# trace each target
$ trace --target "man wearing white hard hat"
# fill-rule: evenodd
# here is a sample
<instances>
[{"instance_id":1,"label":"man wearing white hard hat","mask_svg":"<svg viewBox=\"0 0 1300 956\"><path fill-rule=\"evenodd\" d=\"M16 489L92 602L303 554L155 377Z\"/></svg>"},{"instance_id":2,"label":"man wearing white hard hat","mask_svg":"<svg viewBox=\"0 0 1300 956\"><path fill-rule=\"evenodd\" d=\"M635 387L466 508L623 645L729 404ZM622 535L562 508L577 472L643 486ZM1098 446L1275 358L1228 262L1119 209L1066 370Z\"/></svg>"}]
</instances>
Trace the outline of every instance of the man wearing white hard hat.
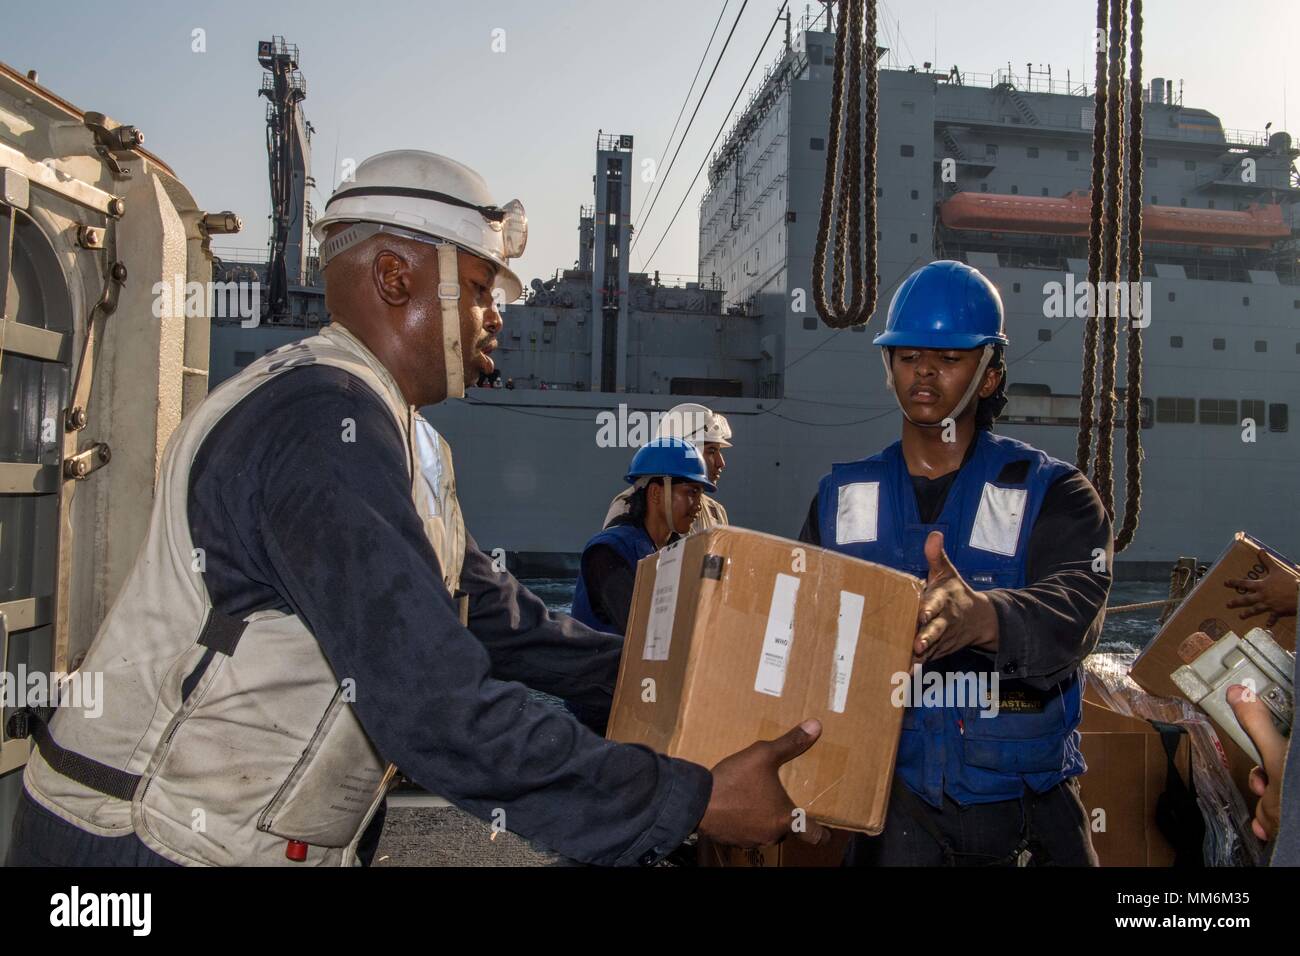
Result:
<instances>
[{"instance_id":1,"label":"man wearing white hard hat","mask_svg":"<svg viewBox=\"0 0 1300 956\"><path fill-rule=\"evenodd\" d=\"M715 486L727 464L722 449L732 447L730 426L725 416L697 403L682 403L662 415L654 438L681 438L693 444L705 460L710 480ZM691 534L729 523L727 512L721 503L707 495L701 495L699 512L690 529ZM608 509L602 527L608 529L615 520L628 514L631 498L636 488L627 488L614 497Z\"/></svg>"},{"instance_id":2,"label":"man wearing white hard hat","mask_svg":"<svg viewBox=\"0 0 1300 956\"><path fill-rule=\"evenodd\" d=\"M793 806L778 780L779 767L811 746L821 729L814 720L707 768L598 737L561 710L531 698L526 684L589 710L609 707L622 643L548 609L480 551L461 519L449 446L415 410L463 394L466 376L492 371L491 352L503 323L493 292L510 302L521 292L509 262L523 252L528 226L519 202L496 206L478 173L441 155L405 149L372 157L336 191L316 225L332 323L315 336L265 355L214 391L175 432L161 466L149 531L139 557L87 654L83 668L104 678L102 715L71 709L21 714L37 747L26 770L9 862L38 865L350 865L372 852L382 800L396 770L468 811L576 860L600 864L654 864L696 830L721 842L756 846L788 835ZM826 831L810 826L803 839L821 840Z\"/></svg>"}]
</instances>

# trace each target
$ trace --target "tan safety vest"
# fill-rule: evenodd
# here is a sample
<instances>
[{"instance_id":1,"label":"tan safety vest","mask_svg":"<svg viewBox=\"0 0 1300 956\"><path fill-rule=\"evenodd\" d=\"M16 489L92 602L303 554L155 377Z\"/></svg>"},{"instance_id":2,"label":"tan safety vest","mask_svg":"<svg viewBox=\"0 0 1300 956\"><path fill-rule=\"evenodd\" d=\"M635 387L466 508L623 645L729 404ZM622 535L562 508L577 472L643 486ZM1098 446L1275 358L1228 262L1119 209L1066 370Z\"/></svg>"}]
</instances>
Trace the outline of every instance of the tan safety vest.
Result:
<instances>
[{"instance_id":1,"label":"tan safety vest","mask_svg":"<svg viewBox=\"0 0 1300 956\"><path fill-rule=\"evenodd\" d=\"M392 780L393 769L374 748L349 705L357 690L347 675L334 673L315 638L298 616L262 610L239 622L212 609L188 522L187 503L191 463L210 430L243 398L289 369L314 363L341 368L367 385L383 401L404 435L413 498L451 594L456 595L467 540L456 495L450 448L404 399L391 374L351 333L332 324L316 336L269 353L214 391L174 433L164 458L147 537L135 564L88 652L81 671L104 674L102 714L91 719L81 709L59 708L48 726L49 754L40 742L24 774L25 789L40 805L81 829L107 837L135 833L150 849L175 862L193 865L285 865L288 841L306 843L308 865L353 865L357 843ZM82 757L99 762L104 770L87 773Z\"/></svg>"},{"instance_id":2,"label":"tan safety vest","mask_svg":"<svg viewBox=\"0 0 1300 956\"><path fill-rule=\"evenodd\" d=\"M727 512L719 502L706 495L701 495L701 506L700 511L690 529L690 533L696 533L729 524ZM629 500L635 489L629 486L612 500L601 528L607 527L615 518L627 513L629 509Z\"/></svg>"}]
</instances>

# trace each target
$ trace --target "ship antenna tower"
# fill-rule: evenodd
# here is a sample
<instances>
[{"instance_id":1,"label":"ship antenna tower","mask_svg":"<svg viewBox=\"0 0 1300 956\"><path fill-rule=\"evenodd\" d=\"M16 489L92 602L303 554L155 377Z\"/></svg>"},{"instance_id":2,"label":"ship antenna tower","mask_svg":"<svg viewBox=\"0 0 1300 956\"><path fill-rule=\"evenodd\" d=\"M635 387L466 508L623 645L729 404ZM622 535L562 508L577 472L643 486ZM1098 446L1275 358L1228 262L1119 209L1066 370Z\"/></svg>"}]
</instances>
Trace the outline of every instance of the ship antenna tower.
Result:
<instances>
[{"instance_id":1,"label":"ship antenna tower","mask_svg":"<svg viewBox=\"0 0 1300 956\"><path fill-rule=\"evenodd\" d=\"M299 69L299 50L297 44L287 44L283 36L273 36L271 40L258 42L258 60L265 71L258 94L267 98L266 118L271 204L271 231L267 267L267 292L264 298L264 318L272 320L289 316L289 289L306 283L310 248L311 209L307 200L307 190L313 184L309 175L311 126L306 120L300 104L306 97L306 83Z\"/></svg>"}]
</instances>

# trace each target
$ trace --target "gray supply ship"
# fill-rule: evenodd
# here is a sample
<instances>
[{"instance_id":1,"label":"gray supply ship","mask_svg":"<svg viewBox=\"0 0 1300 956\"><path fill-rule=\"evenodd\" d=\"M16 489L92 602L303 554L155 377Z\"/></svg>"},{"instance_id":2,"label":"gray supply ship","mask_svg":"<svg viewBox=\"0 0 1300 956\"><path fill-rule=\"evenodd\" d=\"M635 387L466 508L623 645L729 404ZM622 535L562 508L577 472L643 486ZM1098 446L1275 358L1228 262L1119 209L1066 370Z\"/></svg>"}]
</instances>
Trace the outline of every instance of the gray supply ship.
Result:
<instances>
[{"instance_id":1,"label":"gray supply ship","mask_svg":"<svg viewBox=\"0 0 1300 956\"><path fill-rule=\"evenodd\" d=\"M835 38L820 19L800 21L708 164L708 188L699 207L698 276L678 285L630 269L635 156L632 135L597 136L593 204L579 210L576 266L534 282L524 301L507 306L495 362L513 389L481 388L424 412L455 448L459 491L474 534L484 549L503 549L522 574L568 569L599 525L636 444L646 439L645 418L685 400L700 400L729 416L736 438L718 494L736 524L794 537L820 478L835 461L864 457L897 439L899 418L872 342L894 289L915 268L938 257L966 261L991 277L1008 310L1010 400L997 430L1071 461L1075 454L1083 324L1073 292L1085 279L1093 108L1090 87L1033 68L986 75L923 68L881 69L879 80L878 201L880 307L869 326L835 332L818 321L809 289L824 175ZM1296 150L1288 133L1226 130L1216 116L1184 104L1172 81L1153 79L1145 102L1145 278L1150 284L1142 421L1144 505L1135 542L1119 557L1119 577L1164 577L1178 555L1215 556L1236 530L1249 529L1285 553L1300 554L1300 517L1286 503L1300 457L1300 437L1289 429L1289 407L1300 402L1300 286L1297 282ZM218 279L263 277L272 294L268 317L256 328L214 319L211 380L215 384L266 351L307 333L326 318L309 232L309 139L296 49L276 40L262 54L272 148L273 235L270 276L264 258L218 263ZM1116 433L1115 461L1122 462L1122 427Z\"/></svg>"}]
</instances>

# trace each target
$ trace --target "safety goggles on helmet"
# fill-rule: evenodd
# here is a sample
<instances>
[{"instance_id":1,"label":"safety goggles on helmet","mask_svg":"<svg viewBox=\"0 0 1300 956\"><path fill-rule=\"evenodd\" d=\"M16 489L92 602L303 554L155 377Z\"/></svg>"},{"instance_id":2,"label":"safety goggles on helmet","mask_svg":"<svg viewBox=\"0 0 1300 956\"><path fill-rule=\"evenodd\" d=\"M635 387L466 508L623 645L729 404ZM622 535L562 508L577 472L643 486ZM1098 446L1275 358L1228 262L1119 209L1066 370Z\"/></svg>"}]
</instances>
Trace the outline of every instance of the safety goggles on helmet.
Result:
<instances>
[{"instance_id":1,"label":"safety goggles on helmet","mask_svg":"<svg viewBox=\"0 0 1300 956\"><path fill-rule=\"evenodd\" d=\"M395 196L430 200L476 211L488 222L489 228L502 236L502 255L507 259L519 258L526 248L528 232L527 219L522 202L516 198L503 206L488 206L476 204L439 191L397 186L375 186L350 187L335 192L326 203L326 209L336 201L368 195Z\"/></svg>"}]
</instances>

